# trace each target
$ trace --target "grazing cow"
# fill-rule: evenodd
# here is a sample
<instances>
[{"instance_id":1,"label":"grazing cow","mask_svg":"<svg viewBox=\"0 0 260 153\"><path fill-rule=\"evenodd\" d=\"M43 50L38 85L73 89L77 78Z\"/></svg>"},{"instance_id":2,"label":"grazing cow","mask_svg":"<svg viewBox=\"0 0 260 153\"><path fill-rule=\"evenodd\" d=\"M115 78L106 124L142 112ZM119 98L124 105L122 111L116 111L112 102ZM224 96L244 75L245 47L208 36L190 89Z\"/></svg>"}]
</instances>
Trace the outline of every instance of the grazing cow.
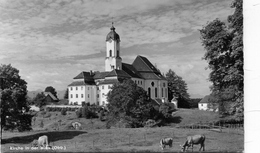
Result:
<instances>
[{"instance_id":1,"label":"grazing cow","mask_svg":"<svg viewBox=\"0 0 260 153\"><path fill-rule=\"evenodd\" d=\"M162 150L168 145L170 147L172 147L173 139L171 138L162 138L160 141L160 145L162 149Z\"/></svg>"},{"instance_id":2,"label":"grazing cow","mask_svg":"<svg viewBox=\"0 0 260 153\"><path fill-rule=\"evenodd\" d=\"M185 151L191 146L192 150L193 153L193 145L197 145L200 144L201 146L199 150L200 151L202 147L204 152L205 150L205 145L204 143L206 138L205 135L196 135L192 136L188 136L185 142L182 146L182 150L180 151ZM187 146L187 149L186 148Z\"/></svg>"},{"instance_id":3,"label":"grazing cow","mask_svg":"<svg viewBox=\"0 0 260 153\"><path fill-rule=\"evenodd\" d=\"M45 135L42 136L41 135L38 139L37 141L37 139L33 140L32 145L32 146L36 146L41 147L42 146L43 148L45 144L46 149L49 147L48 142L48 137Z\"/></svg>"}]
</instances>

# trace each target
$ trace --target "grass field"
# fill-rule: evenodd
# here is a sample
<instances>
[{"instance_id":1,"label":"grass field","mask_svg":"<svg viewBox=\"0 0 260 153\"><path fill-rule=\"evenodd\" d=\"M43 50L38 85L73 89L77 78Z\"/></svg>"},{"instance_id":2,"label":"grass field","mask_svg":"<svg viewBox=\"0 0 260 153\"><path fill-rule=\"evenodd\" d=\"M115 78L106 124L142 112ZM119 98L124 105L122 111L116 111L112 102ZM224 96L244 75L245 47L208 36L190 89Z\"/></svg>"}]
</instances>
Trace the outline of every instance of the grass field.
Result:
<instances>
[{"instance_id":1,"label":"grass field","mask_svg":"<svg viewBox=\"0 0 260 153\"><path fill-rule=\"evenodd\" d=\"M73 113L63 117L62 115L53 113L50 118L44 118L40 115L38 115L36 123L33 127L35 131L21 133L15 132L4 132L2 143L2 152L11 151L10 147L16 148L19 147L21 148L30 147L30 143L35 139L42 135L46 135L49 137L50 145L53 147L54 151L80 151L89 152L110 151L114 152L131 151L131 152L138 151L161 151L159 144L159 140L164 137L173 137L174 139L173 147L165 149L164 152L175 151L180 151L180 146L185 140L186 136L197 134L205 134L206 136L205 146L207 151L242 151L244 148L244 132L240 129L225 129L221 132L214 131L207 129L181 129L174 127L175 125L186 124L201 122L207 122L216 118L217 114L211 112L207 112L195 110L189 110L181 109L174 114L179 119L174 123L166 127L146 128L121 128L105 129L104 122L101 122L97 119L93 120L94 125L89 123L92 121L85 119L76 119ZM83 123L83 129L78 131L72 130L66 130L66 126L74 121L78 121ZM58 120L62 121L59 130L53 131L53 126ZM39 127L40 120L44 120L44 128ZM199 146L195 146L193 150L198 151ZM37 150L28 150L34 152ZM53 150L48 150L48 152L53 151Z\"/></svg>"}]
</instances>

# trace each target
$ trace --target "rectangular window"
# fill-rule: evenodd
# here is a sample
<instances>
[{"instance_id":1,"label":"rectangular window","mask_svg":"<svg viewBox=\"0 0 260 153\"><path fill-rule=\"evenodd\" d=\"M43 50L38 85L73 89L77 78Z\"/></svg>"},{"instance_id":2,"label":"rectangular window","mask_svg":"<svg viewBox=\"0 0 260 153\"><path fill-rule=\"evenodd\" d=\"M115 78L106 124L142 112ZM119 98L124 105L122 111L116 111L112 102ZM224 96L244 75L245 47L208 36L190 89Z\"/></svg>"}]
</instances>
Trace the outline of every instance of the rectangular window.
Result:
<instances>
[{"instance_id":1,"label":"rectangular window","mask_svg":"<svg viewBox=\"0 0 260 153\"><path fill-rule=\"evenodd\" d=\"M78 90L78 87L76 87L76 90Z\"/></svg>"},{"instance_id":2,"label":"rectangular window","mask_svg":"<svg viewBox=\"0 0 260 153\"><path fill-rule=\"evenodd\" d=\"M155 88L155 96L157 99L157 88Z\"/></svg>"},{"instance_id":3,"label":"rectangular window","mask_svg":"<svg viewBox=\"0 0 260 153\"><path fill-rule=\"evenodd\" d=\"M104 89L104 85L103 84L102 89Z\"/></svg>"},{"instance_id":4,"label":"rectangular window","mask_svg":"<svg viewBox=\"0 0 260 153\"><path fill-rule=\"evenodd\" d=\"M73 94L71 94L71 98L73 98Z\"/></svg>"},{"instance_id":5,"label":"rectangular window","mask_svg":"<svg viewBox=\"0 0 260 153\"><path fill-rule=\"evenodd\" d=\"M89 91L89 86L88 89Z\"/></svg>"},{"instance_id":6,"label":"rectangular window","mask_svg":"<svg viewBox=\"0 0 260 153\"><path fill-rule=\"evenodd\" d=\"M163 96L163 87L162 89L162 98Z\"/></svg>"},{"instance_id":7,"label":"rectangular window","mask_svg":"<svg viewBox=\"0 0 260 153\"><path fill-rule=\"evenodd\" d=\"M82 99L84 97L82 93L81 96Z\"/></svg>"},{"instance_id":8,"label":"rectangular window","mask_svg":"<svg viewBox=\"0 0 260 153\"><path fill-rule=\"evenodd\" d=\"M76 98L78 98L78 94L76 94Z\"/></svg>"},{"instance_id":9,"label":"rectangular window","mask_svg":"<svg viewBox=\"0 0 260 153\"><path fill-rule=\"evenodd\" d=\"M83 87L81 87L81 90L83 90Z\"/></svg>"},{"instance_id":10,"label":"rectangular window","mask_svg":"<svg viewBox=\"0 0 260 153\"><path fill-rule=\"evenodd\" d=\"M88 93L88 97L89 99L89 95Z\"/></svg>"},{"instance_id":11,"label":"rectangular window","mask_svg":"<svg viewBox=\"0 0 260 153\"><path fill-rule=\"evenodd\" d=\"M97 87L97 90L99 90L99 87Z\"/></svg>"},{"instance_id":12,"label":"rectangular window","mask_svg":"<svg viewBox=\"0 0 260 153\"><path fill-rule=\"evenodd\" d=\"M99 94L97 94L97 98L99 98Z\"/></svg>"},{"instance_id":13,"label":"rectangular window","mask_svg":"<svg viewBox=\"0 0 260 153\"><path fill-rule=\"evenodd\" d=\"M71 87L71 92L73 89L73 87Z\"/></svg>"},{"instance_id":14,"label":"rectangular window","mask_svg":"<svg viewBox=\"0 0 260 153\"><path fill-rule=\"evenodd\" d=\"M167 99L167 93L168 95L167 89L166 87L165 90L165 96Z\"/></svg>"}]
</instances>

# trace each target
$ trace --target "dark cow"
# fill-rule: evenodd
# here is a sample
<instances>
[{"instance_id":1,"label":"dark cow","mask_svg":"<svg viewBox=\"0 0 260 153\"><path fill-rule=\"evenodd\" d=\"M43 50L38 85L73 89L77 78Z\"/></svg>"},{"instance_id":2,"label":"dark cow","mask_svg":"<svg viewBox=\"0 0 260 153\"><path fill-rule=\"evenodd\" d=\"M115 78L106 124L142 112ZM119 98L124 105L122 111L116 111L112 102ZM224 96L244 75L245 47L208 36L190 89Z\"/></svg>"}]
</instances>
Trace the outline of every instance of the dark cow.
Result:
<instances>
[{"instance_id":1,"label":"dark cow","mask_svg":"<svg viewBox=\"0 0 260 153\"><path fill-rule=\"evenodd\" d=\"M173 139L171 138L162 138L160 141L160 145L162 149L162 150L168 145L170 147L172 147Z\"/></svg>"},{"instance_id":2,"label":"dark cow","mask_svg":"<svg viewBox=\"0 0 260 153\"><path fill-rule=\"evenodd\" d=\"M192 151L193 153L193 145L197 145L200 144L201 146L199 150L200 151L202 147L204 152L205 150L205 145L204 143L206 138L205 135L196 135L192 136L188 136L185 142L182 146L182 150L180 151L186 151L191 145Z\"/></svg>"}]
</instances>

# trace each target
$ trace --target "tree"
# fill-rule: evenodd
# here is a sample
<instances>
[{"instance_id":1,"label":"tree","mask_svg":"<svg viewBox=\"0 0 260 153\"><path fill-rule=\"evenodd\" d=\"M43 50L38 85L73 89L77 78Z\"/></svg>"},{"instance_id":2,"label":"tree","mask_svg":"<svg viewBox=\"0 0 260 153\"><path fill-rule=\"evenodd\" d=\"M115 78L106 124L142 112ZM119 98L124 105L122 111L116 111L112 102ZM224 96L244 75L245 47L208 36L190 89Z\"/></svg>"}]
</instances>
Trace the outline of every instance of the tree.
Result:
<instances>
[{"instance_id":1,"label":"tree","mask_svg":"<svg viewBox=\"0 0 260 153\"><path fill-rule=\"evenodd\" d=\"M22 79L21 78L19 74L19 70L13 67L12 67L10 63L9 65L1 65L0 68L0 95L1 104L0 102L1 108L1 131L2 133L2 129L7 129L5 130L12 129L10 130L17 129L20 131L29 130L31 130L31 120L32 116L28 114L29 108L29 106L27 100L27 82Z\"/></svg>"},{"instance_id":2,"label":"tree","mask_svg":"<svg viewBox=\"0 0 260 153\"><path fill-rule=\"evenodd\" d=\"M203 58L208 61L208 67L211 71L209 76L209 80L213 83L211 89L213 93L219 100L221 106L225 108L226 111L219 111L222 113L227 112L231 115L233 115L235 120L243 120L243 107L244 99L243 101L244 94L243 90L244 86L243 55L243 7L243 0L236 0L231 3L231 8L235 8L234 13L227 18L228 22L228 27L224 22L217 19L210 22L200 30L202 44L205 48L206 52Z\"/></svg>"},{"instance_id":3,"label":"tree","mask_svg":"<svg viewBox=\"0 0 260 153\"><path fill-rule=\"evenodd\" d=\"M67 88L64 95L64 99L68 99L68 92L69 94L68 88Z\"/></svg>"},{"instance_id":4,"label":"tree","mask_svg":"<svg viewBox=\"0 0 260 153\"><path fill-rule=\"evenodd\" d=\"M35 100L33 100L36 105L37 106L41 108L43 106L47 104L46 98L43 92L39 93L38 93L34 99Z\"/></svg>"},{"instance_id":5,"label":"tree","mask_svg":"<svg viewBox=\"0 0 260 153\"><path fill-rule=\"evenodd\" d=\"M189 108L189 104L190 96L187 91L187 85L185 81L172 70L170 69L166 74L166 78L168 82L168 96L170 101L173 97L173 96L177 99L178 103L178 107L187 108Z\"/></svg>"},{"instance_id":6,"label":"tree","mask_svg":"<svg viewBox=\"0 0 260 153\"><path fill-rule=\"evenodd\" d=\"M171 113L174 111L171 106L170 106L168 102L164 102L166 103L161 104L159 108L159 112L163 115L165 119L171 118L172 117Z\"/></svg>"},{"instance_id":7,"label":"tree","mask_svg":"<svg viewBox=\"0 0 260 153\"><path fill-rule=\"evenodd\" d=\"M51 92L57 99L58 97L57 98L57 93L55 89L56 88L51 87L53 86L49 86L45 88L45 92Z\"/></svg>"},{"instance_id":8,"label":"tree","mask_svg":"<svg viewBox=\"0 0 260 153\"><path fill-rule=\"evenodd\" d=\"M137 86L132 80L125 80L121 83L115 84L109 92L107 98L108 102L109 102L107 106L109 113L110 119L113 119L118 121L122 120L127 122L131 127L139 127L143 126L144 122L148 120L149 119L153 119L154 116L150 115L153 113L154 109L148 96L146 91L142 88Z\"/></svg>"}]
</instances>

